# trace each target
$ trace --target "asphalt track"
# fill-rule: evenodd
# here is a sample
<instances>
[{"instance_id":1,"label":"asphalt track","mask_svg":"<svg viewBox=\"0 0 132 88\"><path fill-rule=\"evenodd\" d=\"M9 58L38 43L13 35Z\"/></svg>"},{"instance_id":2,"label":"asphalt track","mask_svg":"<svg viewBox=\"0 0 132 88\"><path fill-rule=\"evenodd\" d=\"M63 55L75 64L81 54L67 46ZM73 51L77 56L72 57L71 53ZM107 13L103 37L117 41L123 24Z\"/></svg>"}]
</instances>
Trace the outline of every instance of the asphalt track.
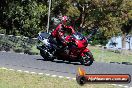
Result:
<instances>
[{"instance_id":1,"label":"asphalt track","mask_svg":"<svg viewBox=\"0 0 132 88\"><path fill-rule=\"evenodd\" d=\"M13 69L18 70L22 70L32 72L34 72L48 74L61 76L75 78L78 67L83 67L89 75L90 74L130 74L132 77L132 65L128 65L120 64L110 63L96 62L96 61L90 66L86 66L80 65L80 64L76 62L72 63L64 62L60 60L56 60L52 62L50 61L44 61L42 57L38 55L39 56L33 55L20 54L14 53L0 52L0 67L10 68ZM120 84L122 85L128 87L126 88L132 87L132 82L128 84Z\"/></svg>"}]
</instances>

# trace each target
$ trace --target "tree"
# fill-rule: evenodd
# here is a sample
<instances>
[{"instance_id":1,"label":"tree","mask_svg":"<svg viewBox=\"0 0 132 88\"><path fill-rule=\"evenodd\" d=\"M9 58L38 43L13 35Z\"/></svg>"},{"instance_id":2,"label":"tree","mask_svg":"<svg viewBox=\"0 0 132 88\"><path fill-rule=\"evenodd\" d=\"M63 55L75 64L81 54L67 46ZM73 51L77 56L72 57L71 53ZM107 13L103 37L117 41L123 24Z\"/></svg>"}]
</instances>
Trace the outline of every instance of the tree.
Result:
<instances>
[{"instance_id":1,"label":"tree","mask_svg":"<svg viewBox=\"0 0 132 88\"><path fill-rule=\"evenodd\" d=\"M120 12L120 16L119 14L120 19L119 22L121 27L122 35L122 48L126 48L126 35L129 34L132 29L132 24L131 26L132 22L131 19L132 21L132 13L131 9L132 1L128 0L123 0L121 6L120 4L120 8L121 8L119 12Z\"/></svg>"},{"instance_id":2,"label":"tree","mask_svg":"<svg viewBox=\"0 0 132 88\"><path fill-rule=\"evenodd\" d=\"M5 18L5 21L1 23L5 24L3 25L5 26L1 26L6 29L6 33L9 34L18 35L22 35L30 37L35 37L39 31L44 29L45 27L46 26L41 23L43 23L42 21L44 20L42 20L46 14L47 13L47 9L46 5L42 4L44 3L39 3L38 1L38 3L34 0L33 1L27 0L17 1L13 0L15 1L9 1L7 4L6 10L5 8L3 11L4 15L2 15L4 21ZM3 17L4 16L6 17Z\"/></svg>"},{"instance_id":3,"label":"tree","mask_svg":"<svg viewBox=\"0 0 132 88\"><path fill-rule=\"evenodd\" d=\"M122 30L123 27L122 26L127 23L128 20L132 19L131 5L132 3L130 0L78 0L74 1L70 1L76 3L76 6L80 12L80 16L82 16L81 19L82 17L82 22L80 26L83 27L85 27L85 29L89 29L87 27L95 26L99 26L101 32L102 31L104 33L104 37L107 37L107 39L111 38L112 36L116 36L122 33L124 37L123 38L123 39L127 39L125 38L126 36L126 31L128 30ZM125 40L122 40L124 43L121 44L124 44L125 43ZM124 49L125 45L123 45L123 47ZM130 28L129 30L131 30Z\"/></svg>"},{"instance_id":4,"label":"tree","mask_svg":"<svg viewBox=\"0 0 132 88\"><path fill-rule=\"evenodd\" d=\"M132 31L132 20L128 20L126 23L122 24L122 29L121 27L122 33L122 47L125 48L126 46L126 41L127 37L126 36L130 34ZM129 51L130 49L130 40L131 36L128 37L129 42L128 40L129 46Z\"/></svg>"}]
</instances>

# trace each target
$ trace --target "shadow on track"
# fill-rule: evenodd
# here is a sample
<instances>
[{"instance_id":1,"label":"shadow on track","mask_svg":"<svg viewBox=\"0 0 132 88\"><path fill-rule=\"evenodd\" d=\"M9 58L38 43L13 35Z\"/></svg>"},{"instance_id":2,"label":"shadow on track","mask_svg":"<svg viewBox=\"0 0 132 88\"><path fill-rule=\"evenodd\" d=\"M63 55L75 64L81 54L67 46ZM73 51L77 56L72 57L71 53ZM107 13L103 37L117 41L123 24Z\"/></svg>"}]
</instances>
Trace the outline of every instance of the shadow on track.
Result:
<instances>
[{"instance_id":1,"label":"shadow on track","mask_svg":"<svg viewBox=\"0 0 132 88\"><path fill-rule=\"evenodd\" d=\"M54 60L49 62L61 63L69 64L78 65L82 65L78 62L72 62L60 60ZM43 59L37 59L35 60L46 61Z\"/></svg>"},{"instance_id":2,"label":"shadow on track","mask_svg":"<svg viewBox=\"0 0 132 88\"><path fill-rule=\"evenodd\" d=\"M35 60L42 61L46 61L43 59L37 59Z\"/></svg>"},{"instance_id":3,"label":"shadow on track","mask_svg":"<svg viewBox=\"0 0 132 88\"><path fill-rule=\"evenodd\" d=\"M72 62L59 60L56 61L57 60L55 60L51 62L62 63L69 64L78 65L82 65L78 62Z\"/></svg>"}]
</instances>

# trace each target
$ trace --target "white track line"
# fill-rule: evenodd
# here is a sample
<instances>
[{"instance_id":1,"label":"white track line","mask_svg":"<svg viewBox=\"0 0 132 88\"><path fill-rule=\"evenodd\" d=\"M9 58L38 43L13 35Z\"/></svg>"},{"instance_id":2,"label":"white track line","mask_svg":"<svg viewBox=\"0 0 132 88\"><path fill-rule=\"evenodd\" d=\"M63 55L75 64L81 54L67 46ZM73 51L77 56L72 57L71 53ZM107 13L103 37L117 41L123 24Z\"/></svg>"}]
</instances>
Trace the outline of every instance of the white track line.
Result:
<instances>
[{"instance_id":1,"label":"white track line","mask_svg":"<svg viewBox=\"0 0 132 88\"><path fill-rule=\"evenodd\" d=\"M44 75L44 73L38 73L38 75Z\"/></svg>"},{"instance_id":2,"label":"white track line","mask_svg":"<svg viewBox=\"0 0 132 88\"><path fill-rule=\"evenodd\" d=\"M23 71L26 73L31 73L28 71Z\"/></svg>"},{"instance_id":3,"label":"white track line","mask_svg":"<svg viewBox=\"0 0 132 88\"><path fill-rule=\"evenodd\" d=\"M50 74L45 74L46 76L50 76Z\"/></svg>"},{"instance_id":4,"label":"white track line","mask_svg":"<svg viewBox=\"0 0 132 88\"><path fill-rule=\"evenodd\" d=\"M71 79L71 77L66 77L67 79Z\"/></svg>"},{"instance_id":5,"label":"white track line","mask_svg":"<svg viewBox=\"0 0 132 88\"><path fill-rule=\"evenodd\" d=\"M51 77L57 77L57 75L51 75Z\"/></svg>"},{"instance_id":6,"label":"white track line","mask_svg":"<svg viewBox=\"0 0 132 88\"><path fill-rule=\"evenodd\" d=\"M62 76L57 76L60 78L65 78Z\"/></svg>"},{"instance_id":7,"label":"white track line","mask_svg":"<svg viewBox=\"0 0 132 88\"><path fill-rule=\"evenodd\" d=\"M116 84L109 84L112 85L116 86Z\"/></svg>"},{"instance_id":8,"label":"white track line","mask_svg":"<svg viewBox=\"0 0 132 88\"><path fill-rule=\"evenodd\" d=\"M123 85L122 85L118 85L116 86L123 87Z\"/></svg>"},{"instance_id":9,"label":"white track line","mask_svg":"<svg viewBox=\"0 0 132 88\"><path fill-rule=\"evenodd\" d=\"M35 72L29 72L32 74L38 74Z\"/></svg>"},{"instance_id":10,"label":"white track line","mask_svg":"<svg viewBox=\"0 0 132 88\"><path fill-rule=\"evenodd\" d=\"M127 88L132 88L132 87L122 85L114 84L108 84L110 85L122 87Z\"/></svg>"},{"instance_id":11,"label":"white track line","mask_svg":"<svg viewBox=\"0 0 132 88\"><path fill-rule=\"evenodd\" d=\"M7 70L9 70L7 68L3 67L0 69Z\"/></svg>"},{"instance_id":12,"label":"white track line","mask_svg":"<svg viewBox=\"0 0 132 88\"><path fill-rule=\"evenodd\" d=\"M76 78L71 78L74 80L76 80Z\"/></svg>"},{"instance_id":13,"label":"white track line","mask_svg":"<svg viewBox=\"0 0 132 88\"><path fill-rule=\"evenodd\" d=\"M11 71L16 71L13 69L8 69Z\"/></svg>"},{"instance_id":14,"label":"white track line","mask_svg":"<svg viewBox=\"0 0 132 88\"><path fill-rule=\"evenodd\" d=\"M22 72L22 70L17 70L18 72Z\"/></svg>"}]
</instances>

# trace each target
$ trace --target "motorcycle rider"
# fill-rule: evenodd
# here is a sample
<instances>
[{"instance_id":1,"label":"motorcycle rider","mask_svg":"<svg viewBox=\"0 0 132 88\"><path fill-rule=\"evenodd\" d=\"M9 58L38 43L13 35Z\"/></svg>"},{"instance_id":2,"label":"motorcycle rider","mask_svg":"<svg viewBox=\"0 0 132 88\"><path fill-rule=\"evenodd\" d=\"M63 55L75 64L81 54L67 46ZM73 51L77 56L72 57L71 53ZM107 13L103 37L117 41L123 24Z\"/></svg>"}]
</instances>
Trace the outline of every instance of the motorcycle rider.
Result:
<instances>
[{"instance_id":1,"label":"motorcycle rider","mask_svg":"<svg viewBox=\"0 0 132 88\"><path fill-rule=\"evenodd\" d=\"M63 16L60 23L55 29L56 30L52 31L51 35L52 39L55 38L56 40L57 47L58 45L60 49L60 47L63 48L67 46L67 41L65 39L65 34L70 35L74 33L75 33L75 32L72 26L69 25L71 25L70 20L67 16Z\"/></svg>"}]
</instances>

